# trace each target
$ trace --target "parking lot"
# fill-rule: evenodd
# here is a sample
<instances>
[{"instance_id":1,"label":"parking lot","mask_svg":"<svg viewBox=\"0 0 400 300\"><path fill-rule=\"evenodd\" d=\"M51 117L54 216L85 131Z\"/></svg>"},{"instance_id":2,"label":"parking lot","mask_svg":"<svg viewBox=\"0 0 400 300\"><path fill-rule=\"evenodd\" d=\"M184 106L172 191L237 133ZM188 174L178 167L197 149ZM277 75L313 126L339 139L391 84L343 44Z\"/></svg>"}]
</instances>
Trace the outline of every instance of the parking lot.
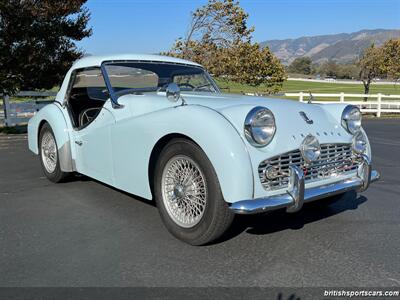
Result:
<instances>
[{"instance_id":1,"label":"parking lot","mask_svg":"<svg viewBox=\"0 0 400 300\"><path fill-rule=\"evenodd\" d=\"M315 287L330 286L388 287L400 285L400 119L395 119L381 120L366 120L364 125L372 143L374 167L382 173L382 179L361 195L349 194L339 202L325 209L319 210L307 206L297 214L276 212L261 216L237 216L229 233L218 243L202 247L189 246L173 238L164 227L156 209L152 204L88 178L81 176L66 183L54 184L48 181L42 173L38 158L28 151L26 135L0 135L0 286L236 286Z\"/></svg>"}]
</instances>

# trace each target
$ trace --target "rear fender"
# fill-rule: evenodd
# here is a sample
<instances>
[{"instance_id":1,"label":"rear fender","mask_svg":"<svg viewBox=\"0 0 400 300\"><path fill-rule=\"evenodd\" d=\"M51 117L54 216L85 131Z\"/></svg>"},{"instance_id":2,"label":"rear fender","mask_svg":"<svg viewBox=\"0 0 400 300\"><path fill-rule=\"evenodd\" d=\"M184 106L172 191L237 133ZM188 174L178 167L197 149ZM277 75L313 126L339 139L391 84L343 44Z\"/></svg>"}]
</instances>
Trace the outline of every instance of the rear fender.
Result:
<instances>
[{"instance_id":1,"label":"rear fender","mask_svg":"<svg viewBox=\"0 0 400 300\"><path fill-rule=\"evenodd\" d=\"M65 172L70 172L75 171L71 150L70 137L70 131L72 127L68 116L65 116L62 109L58 103L52 103L44 107L31 118L28 123L28 141L29 149L34 153L38 155L39 153L39 135L41 127L46 123L48 123L52 129L56 140L61 170Z\"/></svg>"}]
</instances>

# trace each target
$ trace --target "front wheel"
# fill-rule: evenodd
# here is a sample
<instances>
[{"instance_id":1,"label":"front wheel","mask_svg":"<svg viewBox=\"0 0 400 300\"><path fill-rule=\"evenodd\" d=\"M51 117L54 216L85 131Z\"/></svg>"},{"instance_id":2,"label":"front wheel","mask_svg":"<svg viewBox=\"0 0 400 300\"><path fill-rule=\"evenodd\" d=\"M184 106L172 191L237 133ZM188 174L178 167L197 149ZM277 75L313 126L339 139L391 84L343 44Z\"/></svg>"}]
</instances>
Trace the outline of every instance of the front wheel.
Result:
<instances>
[{"instance_id":1,"label":"front wheel","mask_svg":"<svg viewBox=\"0 0 400 300\"><path fill-rule=\"evenodd\" d=\"M193 142L183 139L173 139L162 151L156 165L154 184L155 199L162 219L169 231L175 236L181 240L193 245L202 245L214 241L224 233L232 222L234 215L223 198L217 176L211 163L203 151Z\"/></svg>"},{"instance_id":2,"label":"front wheel","mask_svg":"<svg viewBox=\"0 0 400 300\"><path fill-rule=\"evenodd\" d=\"M40 159L43 171L46 177L51 181L56 183L61 181L66 178L70 174L62 171L60 165L57 145L55 137L50 125L47 123L42 126L39 136Z\"/></svg>"}]
</instances>

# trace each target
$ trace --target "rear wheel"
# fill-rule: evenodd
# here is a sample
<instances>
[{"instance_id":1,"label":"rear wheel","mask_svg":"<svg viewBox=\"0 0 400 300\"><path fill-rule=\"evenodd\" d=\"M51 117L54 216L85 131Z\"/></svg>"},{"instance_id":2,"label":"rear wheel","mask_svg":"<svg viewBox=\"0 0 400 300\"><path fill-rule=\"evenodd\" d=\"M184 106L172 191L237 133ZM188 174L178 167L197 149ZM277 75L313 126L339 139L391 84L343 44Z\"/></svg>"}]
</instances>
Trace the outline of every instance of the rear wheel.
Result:
<instances>
[{"instance_id":1,"label":"rear wheel","mask_svg":"<svg viewBox=\"0 0 400 300\"><path fill-rule=\"evenodd\" d=\"M39 136L39 150L40 160L44 174L51 181L56 183L61 181L66 178L69 174L61 170L60 165L57 145L55 137L50 125L47 123L42 126Z\"/></svg>"},{"instance_id":2,"label":"rear wheel","mask_svg":"<svg viewBox=\"0 0 400 300\"><path fill-rule=\"evenodd\" d=\"M155 199L162 219L169 231L178 238L192 245L201 245L209 243L215 240L223 234L230 225L233 219L234 215L223 198L217 176L211 163L203 151L193 142L183 139L174 139L163 149L156 165L154 184Z\"/></svg>"}]
</instances>

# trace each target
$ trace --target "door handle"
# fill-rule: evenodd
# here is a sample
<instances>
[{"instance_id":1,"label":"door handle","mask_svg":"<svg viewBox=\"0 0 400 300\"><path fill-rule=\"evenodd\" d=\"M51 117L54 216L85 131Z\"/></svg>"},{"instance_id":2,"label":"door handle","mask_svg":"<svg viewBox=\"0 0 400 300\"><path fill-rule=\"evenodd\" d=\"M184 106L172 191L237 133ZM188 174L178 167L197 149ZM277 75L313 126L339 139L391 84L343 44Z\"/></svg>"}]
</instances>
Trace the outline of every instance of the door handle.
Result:
<instances>
[{"instance_id":1,"label":"door handle","mask_svg":"<svg viewBox=\"0 0 400 300\"><path fill-rule=\"evenodd\" d=\"M83 142L81 141L75 141L75 145L76 144L80 146L82 146Z\"/></svg>"}]
</instances>

